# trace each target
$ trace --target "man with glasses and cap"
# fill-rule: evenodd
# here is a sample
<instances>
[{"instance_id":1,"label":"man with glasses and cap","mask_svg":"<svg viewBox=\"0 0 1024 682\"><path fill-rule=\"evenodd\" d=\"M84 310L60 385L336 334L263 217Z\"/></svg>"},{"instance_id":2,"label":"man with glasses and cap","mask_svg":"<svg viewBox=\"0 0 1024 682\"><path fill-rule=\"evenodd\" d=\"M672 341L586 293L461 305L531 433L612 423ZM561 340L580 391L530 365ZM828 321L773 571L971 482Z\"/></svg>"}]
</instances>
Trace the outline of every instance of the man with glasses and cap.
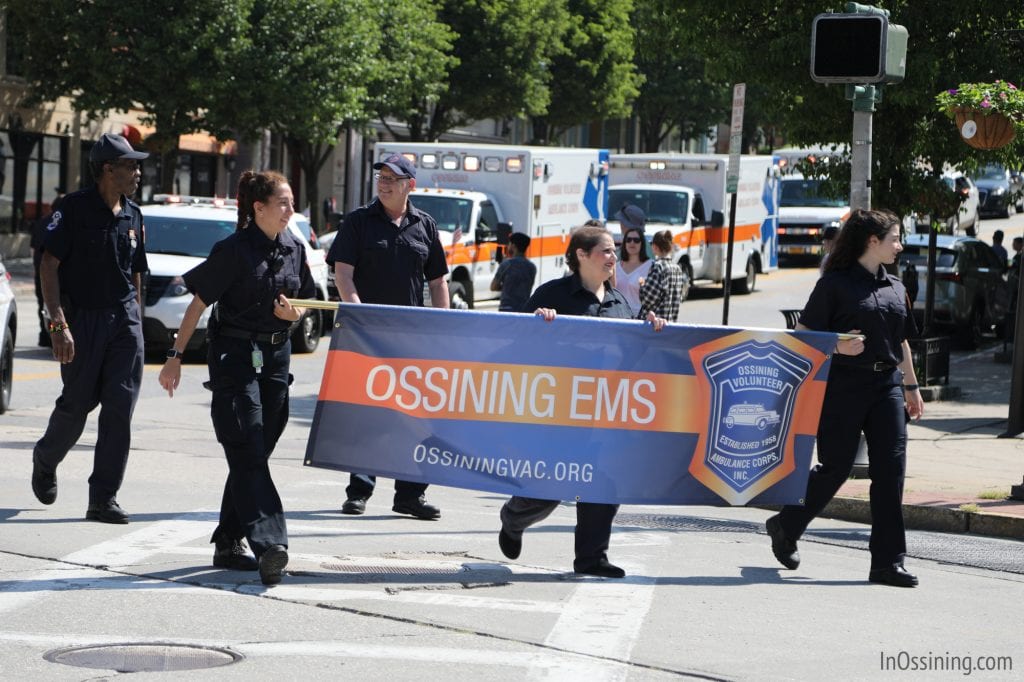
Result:
<instances>
[{"instance_id":1,"label":"man with glasses and cap","mask_svg":"<svg viewBox=\"0 0 1024 682\"><path fill-rule=\"evenodd\" d=\"M47 226L40 269L43 297L50 316L49 330L54 358L60 362L63 388L50 417L46 432L33 449L32 489L39 502L49 505L57 499L56 469L82 434L88 414L99 404L100 412L86 519L107 523L128 524L129 517L115 500L125 472L130 445L130 421L139 393L144 361L141 316L141 273L147 270L142 213L129 198L137 191L141 177L139 162L149 154L135 151L123 136L105 133L90 151L89 162L95 185L67 195Z\"/></svg>"},{"instance_id":2,"label":"man with glasses and cap","mask_svg":"<svg viewBox=\"0 0 1024 682\"><path fill-rule=\"evenodd\" d=\"M408 159L399 154L392 154L373 166L378 196L369 204L355 210L346 217L328 254L327 261L334 267L336 283L342 300L346 302L410 306L424 306L424 283L428 285L432 307L449 308L449 297L446 279L448 268L435 221L430 215L415 208L409 200L409 194L415 187L416 168ZM427 484L396 480L393 511L423 519L440 518L440 509L427 503L424 496ZM374 476L353 473L346 491L347 497L341 513L362 515L376 483Z\"/></svg>"}]
</instances>

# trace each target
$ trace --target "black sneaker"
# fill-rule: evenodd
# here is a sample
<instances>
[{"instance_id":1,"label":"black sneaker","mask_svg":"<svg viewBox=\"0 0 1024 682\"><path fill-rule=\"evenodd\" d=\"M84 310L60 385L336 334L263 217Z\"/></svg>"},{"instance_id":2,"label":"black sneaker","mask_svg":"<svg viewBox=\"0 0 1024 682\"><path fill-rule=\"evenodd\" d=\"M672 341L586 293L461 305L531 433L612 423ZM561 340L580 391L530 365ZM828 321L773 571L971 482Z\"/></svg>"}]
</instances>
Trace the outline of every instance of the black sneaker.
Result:
<instances>
[{"instance_id":1,"label":"black sneaker","mask_svg":"<svg viewBox=\"0 0 1024 682\"><path fill-rule=\"evenodd\" d=\"M105 523L116 524L125 524L129 523L129 516L118 504L114 498L103 502L90 502L86 514L86 519Z\"/></svg>"},{"instance_id":2,"label":"black sneaker","mask_svg":"<svg viewBox=\"0 0 1024 682\"><path fill-rule=\"evenodd\" d=\"M360 515L364 514L366 506L366 498L352 497L354 498L348 498L342 507L341 511L343 514L354 515Z\"/></svg>"},{"instance_id":3,"label":"black sneaker","mask_svg":"<svg viewBox=\"0 0 1024 682\"><path fill-rule=\"evenodd\" d=\"M261 580L264 585L275 585L281 582L283 571L288 562L288 555L286 549L280 545L273 545L263 552L259 560L259 571Z\"/></svg>"},{"instance_id":4,"label":"black sneaker","mask_svg":"<svg viewBox=\"0 0 1024 682\"><path fill-rule=\"evenodd\" d=\"M429 520L440 518L442 512L438 507L428 504L422 496L414 499L402 501L395 501L392 510L396 513L410 515L420 519Z\"/></svg>"},{"instance_id":5,"label":"black sneaker","mask_svg":"<svg viewBox=\"0 0 1024 682\"><path fill-rule=\"evenodd\" d=\"M259 562L247 552L247 548L243 540L238 539L231 541L216 541L213 558L213 567L242 571L254 571L259 569Z\"/></svg>"},{"instance_id":6,"label":"black sneaker","mask_svg":"<svg viewBox=\"0 0 1024 682\"><path fill-rule=\"evenodd\" d=\"M47 505L53 504L57 498L58 490L57 482L55 473L46 473L40 464L37 457L33 454L33 467L31 479L32 490L35 496L42 504Z\"/></svg>"},{"instance_id":7,"label":"black sneaker","mask_svg":"<svg viewBox=\"0 0 1024 682\"><path fill-rule=\"evenodd\" d=\"M606 558L602 558L596 562L584 565L574 565L574 572L578 574L583 574L611 578L621 578L625 577L625 570L612 564Z\"/></svg>"},{"instance_id":8,"label":"black sneaker","mask_svg":"<svg viewBox=\"0 0 1024 682\"><path fill-rule=\"evenodd\" d=\"M788 569L795 570L801 564L796 541L787 538L777 514L769 518L766 522L766 530L771 539L772 551L777 560Z\"/></svg>"}]
</instances>

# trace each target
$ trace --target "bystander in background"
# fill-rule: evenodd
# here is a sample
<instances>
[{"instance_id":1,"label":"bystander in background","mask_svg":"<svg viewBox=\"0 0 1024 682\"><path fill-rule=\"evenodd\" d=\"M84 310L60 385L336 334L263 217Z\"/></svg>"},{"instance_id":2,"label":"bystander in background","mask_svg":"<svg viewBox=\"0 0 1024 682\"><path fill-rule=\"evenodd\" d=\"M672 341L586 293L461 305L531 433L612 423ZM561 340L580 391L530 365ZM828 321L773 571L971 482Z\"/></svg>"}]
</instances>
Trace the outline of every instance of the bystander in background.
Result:
<instances>
[{"instance_id":1,"label":"bystander in background","mask_svg":"<svg viewBox=\"0 0 1024 682\"><path fill-rule=\"evenodd\" d=\"M523 233L513 233L506 248L507 255L500 264L490 285L491 291L501 291L499 311L521 312L524 305L531 295L536 276L536 265L525 257L531 241L530 237Z\"/></svg>"}]
</instances>

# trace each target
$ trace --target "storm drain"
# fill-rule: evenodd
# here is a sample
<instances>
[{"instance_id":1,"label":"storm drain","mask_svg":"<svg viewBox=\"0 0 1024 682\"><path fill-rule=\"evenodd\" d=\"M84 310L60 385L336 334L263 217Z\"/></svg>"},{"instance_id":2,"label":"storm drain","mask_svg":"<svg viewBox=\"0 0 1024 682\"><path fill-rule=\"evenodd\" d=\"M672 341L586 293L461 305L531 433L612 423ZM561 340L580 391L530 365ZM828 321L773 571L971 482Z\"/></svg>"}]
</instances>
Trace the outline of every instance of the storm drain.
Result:
<instances>
[{"instance_id":1,"label":"storm drain","mask_svg":"<svg viewBox=\"0 0 1024 682\"><path fill-rule=\"evenodd\" d=\"M747 533L763 528L763 524L758 524L742 521L733 521L676 515L636 514L618 514L615 519L616 524L626 526L660 530L691 530L705 532L740 532Z\"/></svg>"},{"instance_id":2,"label":"storm drain","mask_svg":"<svg viewBox=\"0 0 1024 682\"><path fill-rule=\"evenodd\" d=\"M156 643L137 644L133 643L111 644L73 647L49 651L44 656L45 660L70 666L94 669L112 670L121 673L179 671L213 668L233 664L243 659L242 655L228 649L187 645Z\"/></svg>"},{"instance_id":3,"label":"storm drain","mask_svg":"<svg viewBox=\"0 0 1024 682\"><path fill-rule=\"evenodd\" d=\"M427 575L448 576L461 574L467 570L464 566L455 564L428 564L403 561L394 561L392 562L377 562L373 563L349 562L344 563L334 562L320 564L323 569L334 572L360 574L395 575L413 575L422 576Z\"/></svg>"}]
</instances>

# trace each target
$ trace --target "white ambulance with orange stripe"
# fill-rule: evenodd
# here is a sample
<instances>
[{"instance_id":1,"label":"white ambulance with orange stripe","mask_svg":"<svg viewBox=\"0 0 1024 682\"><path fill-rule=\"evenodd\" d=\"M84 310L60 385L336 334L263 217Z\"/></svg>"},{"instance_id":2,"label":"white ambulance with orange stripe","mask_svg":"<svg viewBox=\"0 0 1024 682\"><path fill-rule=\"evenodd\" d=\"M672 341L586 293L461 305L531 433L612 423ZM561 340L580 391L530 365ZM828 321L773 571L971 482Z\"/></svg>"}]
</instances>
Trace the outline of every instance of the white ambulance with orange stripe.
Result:
<instances>
[{"instance_id":1,"label":"white ambulance with orange stripe","mask_svg":"<svg viewBox=\"0 0 1024 682\"><path fill-rule=\"evenodd\" d=\"M730 196L727 192L728 155L653 154L613 154L610 159L609 213L612 217L627 203L639 206L647 217L646 232L649 238L655 232L667 229L673 233L674 257L693 284L732 282L732 291L743 294L753 291L757 275L777 269L777 241L779 190L778 167L771 156L740 156L732 269L727 276L728 216ZM608 226L619 242L620 226L614 220Z\"/></svg>"},{"instance_id":2,"label":"white ambulance with orange stripe","mask_svg":"<svg viewBox=\"0 0 1024 682\"><path fill-rule=\"evenodd\" d=\"M499 297L489 286L503 254L502 244L511 232L523 232L532 238L527 257L537 265L536 285L565 275L564 257L571 229L591 219L607 219L608 150L450 143L379 142L374 152L378 160L399 152L416 166L416 186L410 196L411 204L435 218L444 244L450 270L449 290L454 307L473 307L474 301Z\"/></svg>"}]
</instances>

